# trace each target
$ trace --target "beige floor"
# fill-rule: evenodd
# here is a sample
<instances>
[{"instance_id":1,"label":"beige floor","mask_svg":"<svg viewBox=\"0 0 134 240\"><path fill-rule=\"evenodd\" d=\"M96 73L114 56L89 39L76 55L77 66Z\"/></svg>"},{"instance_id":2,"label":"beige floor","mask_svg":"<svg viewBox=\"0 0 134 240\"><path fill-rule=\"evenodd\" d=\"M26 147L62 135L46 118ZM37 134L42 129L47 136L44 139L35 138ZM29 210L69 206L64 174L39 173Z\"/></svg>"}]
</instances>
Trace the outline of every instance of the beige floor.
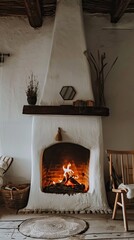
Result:
<instances>
[{"instance_id":1,"label":"beige floor","mask_svg":"<svg viewBox=\"0 0 134 240\"><path fill-rule=\"evenodd\" d=\"M122 213L118 212L118 220L111 220L111 215L109 214L72 214L70 215L84 220L89 224L89 228L88 229L85 233L67 238L64 238L64 240L75 240L102 239L121 239L125 240L130 239L134 239L134 210L129 210L128 218L129 226L129 232L125 233L123 226L123 222L121 218L121 214ZM41 217L47 215L45 214L18 214L13 210L6 210L4 207L0 209L0 240L2 239L6 240L7 239L11 239L20 240L25 239L29 240L31 239L36 240L35 238L31 238L23 236L18 230L18 225L24 220L29 218L33 218L41 216Z\"/></svg>"}]
</instances>

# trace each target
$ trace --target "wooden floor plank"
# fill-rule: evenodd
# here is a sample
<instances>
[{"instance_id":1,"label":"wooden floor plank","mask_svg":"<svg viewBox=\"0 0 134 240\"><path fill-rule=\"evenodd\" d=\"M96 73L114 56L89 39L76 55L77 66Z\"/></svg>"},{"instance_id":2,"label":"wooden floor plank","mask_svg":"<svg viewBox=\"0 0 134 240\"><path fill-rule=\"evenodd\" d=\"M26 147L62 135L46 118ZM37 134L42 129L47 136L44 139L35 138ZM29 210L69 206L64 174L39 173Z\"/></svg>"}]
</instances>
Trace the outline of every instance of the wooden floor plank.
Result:
<instances>
[{"instance_id":1,"label":"wooden floor plank","mask_svg":"<svg viewBox=\"0 0 134 240\"><path fill-rule=\"evenodd\" d=\"M0 230L3 229L17 229L18 227L18 225L23 221L0 221Z\"/></svg>"},{"instance_id":2,"label":"wooden floor plank","mask_svg":"<svg viewBox=\"0 0 134 240\"><path fill-rule=\"evenodd\" d=\"M82 236L85 238L81 238L85 240L96 239L113 239L111 240L116 239L124 239L126 240L127 238L130 239L134 239L134 232L133 234L130 232L126 232L128 233L105 233L93 234L89 234Z\"/></svg>"},{"instance_id":3,"label":"wooden floor plank","mask_svg":"<svg viewBox=\"0 0 134 240\"><path fill-rule=\"evenodd\" d=\"M9 229L5 228L7 229L0 229L0 240L11 239L12 239L12 236L14 232L14 229Z\"/></svg>"},{"instance_id":4,"label":"wooden floor plank","mask_svg":"<svg viewBox=\"0 0 134 240\"><path fill-rule=\"evenodd\" d=\"M73 216L84 220L89 224L89 228L88 229L85 233L70 237L61 239L59 240L95 240L93 239L102 240L118 240L116 239L125 240L134 240L134 211L131 211L128 217L129 228L131 231L126 233L124 230L122 215L118 215L119 220L113 220L111 219L111 215L107 214L69 214L66 216ZM1 211L0 222L0 240L14 239L15 240L32 240L34 239L25 236L21 234L18 230L18 225L19 225L25 220L31 218L40 217L44 216L44 219L47 214L16 214L16 212L12 211ZM35 240L37 239L35 237L34 240Z\"/></svg>"}]
</instances>

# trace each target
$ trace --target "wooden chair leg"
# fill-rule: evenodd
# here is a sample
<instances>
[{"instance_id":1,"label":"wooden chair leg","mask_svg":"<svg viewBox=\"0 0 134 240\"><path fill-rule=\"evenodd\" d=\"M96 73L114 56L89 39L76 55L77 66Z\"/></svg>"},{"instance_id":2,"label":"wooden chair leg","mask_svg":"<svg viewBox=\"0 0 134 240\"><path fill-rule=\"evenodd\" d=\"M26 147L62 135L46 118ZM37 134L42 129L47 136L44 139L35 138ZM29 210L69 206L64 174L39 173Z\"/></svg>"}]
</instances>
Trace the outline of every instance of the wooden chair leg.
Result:
<instances>
[{"instance_id":1,"label":"wooden chair leg","mask_svg":"<svg viewBox=\"0 0 134 240\"><path fill-rule=\"evenodd\" d=\"M126 232L127 230L128 232L128 224L126 212L125 200L124 193L121 193L122 209L123 215L124 227Z\"/></svg>"},{"instance_id":2,"label":"wooden chair leg","mask_svg":"<svg viewBox=\"0 0 134 240\"><path fill-rule=\"evenodd\" d=\"M114 205L112 217L113 221L115 219L117 207L117 203L119 195L119 193L116 193L116 195Z\"/></svg>"}]
</instances>

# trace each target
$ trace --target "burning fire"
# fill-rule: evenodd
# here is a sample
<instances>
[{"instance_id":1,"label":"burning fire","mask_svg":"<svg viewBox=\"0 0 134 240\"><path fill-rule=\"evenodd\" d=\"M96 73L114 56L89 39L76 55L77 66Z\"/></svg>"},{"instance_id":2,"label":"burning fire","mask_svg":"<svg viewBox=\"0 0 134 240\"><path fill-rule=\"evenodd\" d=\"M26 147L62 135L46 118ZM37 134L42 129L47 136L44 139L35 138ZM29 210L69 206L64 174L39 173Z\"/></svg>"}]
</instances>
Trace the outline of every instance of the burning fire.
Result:
<instances>
[{"instance_id":1,"label":"burning fire","mask_svg":"<svg viewBox=\"0 0 134 240\"><path fill-rule=\"evenodd\" d=\"M63 178L58 180L58 182L54 181L51 182L53 183L45 187L45 191L48 192L65 193L69 193L84 192L87 190L84 184L76 180L79 179L79 176L75 175L75 173L72 169L71 167L71 163L70 162L66 165L63 165L62 170L63 168Z\"/></svg>"},{"instance_id":2,"label":"burning fire","mask_svg":"<svg viewBox=\"0 0 134 240\"><path fill-rule=\"evenodd\" d=\"M69 180L74 177L76 177L74 175L74 171L69 167L71 167L71 163L68 163L67 167L66 168L64 164L63 166L63 170L64 172L63 177L64 175L63 181L64 179L64 184L68 186L72 186L75 184Z\"/></svg>"},{"instance_id":3,"label":"burning fire","mask_svg":"<svg viewBox=\"0 0 134 240\"><path fill-rule=\"evenodd\" d=\"M79 177L80 176L76 176L75 177L74 172L71 168L71 164L70 161L67 165L67 166L66 168L64 164L63 167L62 166L64 172L63 175L63 179L62 180L58 180L58 182L63 184L63 183L67 186L74 186L76 183L75 179L78 179ZM56 184L55 180L54 182L53 180L53 184ZM75 180L72 180L73 179Z\"/></svg>"},{"instance_id":4,"label":"burning fire","mask_svg":"<svg viewBox=\"0 0 134 240\"><path fill-rule=\"evenodd\" d=\"M74 172L71 168L70 170L71 164L72 163L68 163L67 168L65 168L64 164L63 167L64 174L63 175L66 179L66 180L71 177L73 177L74 173Z\"/></svg>"}]
</instances>

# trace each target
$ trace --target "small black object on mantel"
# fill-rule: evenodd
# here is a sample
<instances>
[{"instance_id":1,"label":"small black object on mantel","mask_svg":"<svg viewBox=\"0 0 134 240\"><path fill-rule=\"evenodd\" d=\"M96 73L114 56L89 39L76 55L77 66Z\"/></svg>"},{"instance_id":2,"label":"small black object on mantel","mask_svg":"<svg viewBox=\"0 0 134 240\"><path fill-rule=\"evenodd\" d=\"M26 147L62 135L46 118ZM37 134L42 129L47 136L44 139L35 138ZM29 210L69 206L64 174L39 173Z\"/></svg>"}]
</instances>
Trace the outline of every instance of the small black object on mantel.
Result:
<instances>
[{"instance_id":1,"label":"small black object on mantel","mask_svg":"<svg viewBox=\"0 0 134 240\"><path fill-rule=\"evenodd\" d=\"M27 101L29 105L36 105L37 100L37 96L36 95L34 96L27 96Z\"/></svg>"}]
</instances>

